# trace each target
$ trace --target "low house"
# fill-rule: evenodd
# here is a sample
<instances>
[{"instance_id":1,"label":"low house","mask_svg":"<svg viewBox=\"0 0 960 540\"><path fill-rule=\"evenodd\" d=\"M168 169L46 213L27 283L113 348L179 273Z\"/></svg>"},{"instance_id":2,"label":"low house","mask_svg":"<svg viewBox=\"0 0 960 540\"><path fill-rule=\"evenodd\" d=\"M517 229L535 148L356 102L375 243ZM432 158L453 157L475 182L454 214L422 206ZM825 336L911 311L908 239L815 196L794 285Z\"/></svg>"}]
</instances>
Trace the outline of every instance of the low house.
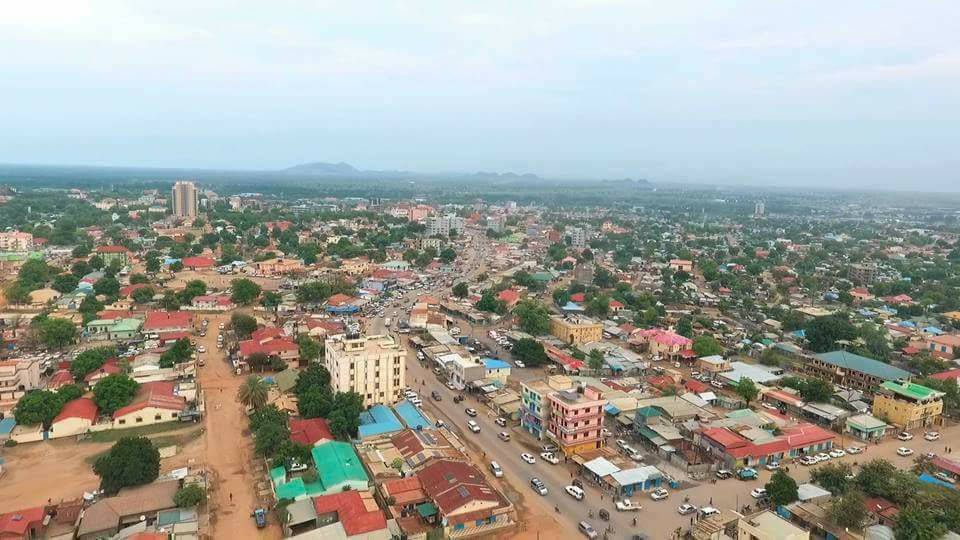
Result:
<instances>
[{"instance_id":1,"label":"low house","mask_svg":"<svg viewBox=\"0 0 960 540\"><path fill-rule=\"evenodd\" d=\"M199 310L203 310L224 311L232 309L236 307L230 297L225 295L204 295L195 297L191 301L191 308Z\"/></svg>"},{"instance_id":2,"label":"low house","mask_svg":"<svg viewBox=\"0 0 960 540\"><path fill-rule=\"evenodd\" d=\"M77 540L94 540L115 535L120 529L130 525L142 522L149 525L156 521L158 512L177 508L173 498L179 487L179 480L168 480L135 487L121 489L117 496L100 499L87 508L84 512L77 530Z\"/></svg>"},{"instance_id":3,"label":"low house","mask_svg":"<svg viewBox=\"0 0 960 540\"><path fill-rule=\"evenodd\" d=\"M341 492L313 498L313 503L318 527L322 529L328 527L332 527L337 531L322 535L323 538L345 538L382 539L387 540L392 537L387 530L387 523L385 515L379 508L372 495L364 492L350 491Z\"/></svg>"},{"instance_id":4,"label":"low house","mask_svg":"<svg viewBox=\"0 0 960 540\"><path fill-rule=\"evenodd\" d=\"M420 471L417 475L425 491L433 503L433 508L425 508L421 514L426 518L435 514L443 528L443 537L463 537L490 533L504 527L511 526L515 523L512 504L488 482L484 474L473 465L462 461L439 460Z\"/></svg>"},{"instance_id":5,"label":"low house","mask_svg":"<svg viewBox=\"0 0 960 540\"><path fill-rule=\"evenodd\" d=\"M693 262L689 260L679 259L674 259L669 262L669 268L676 272L683 271L688 273L693 271Z\"/></svg>"},{"instance_id":6,"label":"low house","mask_svg":"<svg viewBox=\"0 0 960 540\"><path fill-rule=\"evenodd\" d=\"M289 420L289 427L292 441L308 446L316 446L331 441L335 440L335 438L330 430L329 425L326 419L321 418L303 419L293 418Z\"/></svg>"},{"instance_id":7,"label":"low house","mask_svg":"<svg viewBox=\"0 0 960 540\"><path fill-rule=\"evenodd\" d=\"M256 331L251 335L251 339L240 342L239 347L239 356L245 363L251 355L260 353L272 358L278 358L287 363L289 367L294 368L299 365L299 346L291 339L283 334L280 328L265 328Z\"/></svg>"},{"instance_id":8,"label":"low house","mask_svg":"<svg viewBox=\"0 0 960 540\"><path fill-rule=\"evenodd\" d=\"M847 418L845 424L845 431L862 440L867 442L880 440L884 437L888 429L892 427L887 424L883 421L869 414L859 414Z\"/></svg>"},{"instance_id":9,"label":"low house","mask_svg":"<svg viewBox=\"0 0 960 540\"><path fill-rule=\"evenodd\" d=\"M506 386L508 378L511 372L511 366L505 361L493 358L484 358L482 359L484 366L484 381L498 381L502 386Z\"/></svg>"},{"instance_id":10,"label":"low house","mask_svg":"<svg viewBox=\"0 0 960 540\"><path fill-rule=\"evenodd\" d=\"M143 326L143 333L157 333L190 332L193 328L193 314L182 311L152 311L147 313Z\"/></svg>"},{"instance_id":11,"label":"low house","mask_svg":"<svg viewBox=\"0 0 960 540\"><path fill-rule=\"evenodd\" d=\"M78 435L85 433L95 424L98 414L98 407L91 398L79 397L66 403L51 424L49 431L49 437L54 438Z\"/></svg>"},{"instance_id":12,"label":"low house","mask_svg":"<svg viewBox=\"0 0 960 540\"><path fill-rule=\"evenodd\" d=\"M175 394L175 387L173 383L157 381L141 384L133 403L117 410L113 415L115 428L129 427L154 424L179 420L180 415L187 409L186 401L184 397Z\"/></svg>"},{"instance_id":13,"label":"low house","mask_svg":"<svg viewBox=\"0 0 960 540\"><path fill-rule=\"evenodd\" d=\"M185 258L181 261L184 267L193 270L200 270L211 269L216 265L216 261L213 258L200 256L193 256Z\"/></svg>"},{"instance_id":14,"label":"low house","mask_svg":"<svg viewBox=\"0 0 960 540\"><path fill-rule=\"evenodd\" d=\"M28 540L38 538L43 538L47 523L47 514L43 506L0 514L0 539L19 539Z\"/></svg>"}]
</instances>

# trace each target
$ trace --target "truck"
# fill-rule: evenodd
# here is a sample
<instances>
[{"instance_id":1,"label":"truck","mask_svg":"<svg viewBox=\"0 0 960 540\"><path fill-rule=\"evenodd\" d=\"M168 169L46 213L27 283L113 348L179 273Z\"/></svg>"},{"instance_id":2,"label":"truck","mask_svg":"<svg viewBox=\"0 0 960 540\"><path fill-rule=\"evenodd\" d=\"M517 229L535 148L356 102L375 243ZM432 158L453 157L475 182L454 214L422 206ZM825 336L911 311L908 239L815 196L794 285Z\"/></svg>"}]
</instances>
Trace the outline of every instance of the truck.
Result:
<instances>
[{"instance_id":1,"label":"truck","mask_svg":"<svg viewBox=\"0 0 960 540\"><path fill-rule=\"evenodd\" d=\"M618 511L638 511L641 509L641 505L635 503L629 499L624 499L616 502L615 504Z\"/></svg>"},{"instance_id":2,"label":"truck","mask_svg":"<svg viewBox=\"0 0 960 540\"><path fill-rule=\"evenodd\" d=\"M740 480L753 480L758 477L757 472L754 468L746 467L738 470L737 475Z\"/></svg>"},{"instance_id":3,"label":"truck","mask_svg":"<svg viewBox=\"0 0 960 540\"><path fill-rule=\"evenodd\" d=\"M255 520L257 528L262 528L266 527L267 523L266 510L263 508L258 508L253 511L252 516Z\"/></svg>"}]
</instances>

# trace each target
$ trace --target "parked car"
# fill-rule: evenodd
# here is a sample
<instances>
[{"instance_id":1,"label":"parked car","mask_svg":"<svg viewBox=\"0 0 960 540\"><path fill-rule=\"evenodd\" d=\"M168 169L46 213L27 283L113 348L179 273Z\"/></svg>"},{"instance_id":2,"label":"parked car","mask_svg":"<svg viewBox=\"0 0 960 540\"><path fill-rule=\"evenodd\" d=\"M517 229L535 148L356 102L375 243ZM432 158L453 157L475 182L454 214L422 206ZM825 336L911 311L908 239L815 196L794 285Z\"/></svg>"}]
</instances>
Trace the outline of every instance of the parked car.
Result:
<instances>
[{"instance_id":1,"label":"parked car","mask_svg":"<svg viewBox=\"0 0 960 540\"><path fill-rule=\"evenodd\" d=\"M497 437L506 442L510 441L510 434L506 432L500 432Z\"/></svg>"},{"instance_id":2,"label":"parked car","mask_svg":"<svg viewBox=\"0 0 960 540\"><path fill-rule=\"evenodd\" d=\"M686 515L691 514L697 511L697 507L690 504L683 504L678 507L678 513L681 515Z\"/></svg>"},{"instance_id":3,"label":"parked car","mask_svg":"<svg viewBox=\"0 0 960 540\"><path fill-rule=\"evenodd\" d=\"M558 451L559 449L556 445L550 444L546 444L548 445L542 445L541 447L541 451L544 452L554 453Z\"/></svg>"},{"instance_id":4,"label":"parked car","mask_svg":"<svg viewBox=\"0 0 960 540\"><path fill-rule=\"evenodd\" d=\"M578 530L588 538L592 539L597 538L598 534L591 524L585 521L580 521L578 525Z\"/></svg>"},{"instance_id":5,"label":"parked car","mask_svg":"<svg viewBox=\"0 0 960 540\"><path fill-rule=\"evenodd\" d=\"M719 469L715 474L716 478L721 479L721 480L731 478L733 475L732 471L725 469Z\"/></svg>"},{"instance_id":6,"label":"parked car","mask_svg":"<svg viewBox=\"0 0 960 540\"><path fill-rule=\"evenodd\" d=\"M584 498L585 492L580 488L576 486L570 485L564 488L567 493L571 496L578 500L582 500Z\"/></svg>"},{"instance_id":7,"label":"parked car","mask_svg":"<svg viewBox=\"0 0 960 540\"><path fill-rule=\"evenodd\" d=\"M765 465L766 470L774 471L780 468L780 463L776 461L772 462L770 462Z\"/></svg>"},{"instance_id":8,"label":"parked car","mask_svg":"<svg viewBox=\"0 0 960 540\"><path fill-rule=\"evenodd\" d=\"M845 457L846 453L844 450L837 448L834 449L832 449L829 453L830 457L835 458Z\"/></svg>"},{"instance_id":9,"label":"parked car","mask_svg":"<svg viewBox=\"0 0 960 540\"><path fill-rule=\"evenodd\" d=\"M897 450L897 454L900 456L904 457L912 455L914 452L913 450L905 447L899 447Z\"/></svg>"},{"instance_id":10,"label":"parked car","mask_svg":"<svg viewBox=\"0 0 960 540\"><path fill-rule=\"evenodd\" d=\"M846 449L846 453L851 454L858 454L862 452L863 452L864 448L863 447L855 446L851 446Z\"/></svg>"},{"instance_id":11,"label":"parked car","mask_svg":"<svg viewBox=\"0 0 960 540\"><path fill-rule=\"evenodd\" d=\"M759 478L756 470L750 467L746 467L741 469L737 473L737 475L740 480L753 480Z\"/></svg>"},{"instance_id":12,"label":"parked car","mask_svg":"<svg viewBox=\"0 0 960 540\"><path fill-rule=\"evenodd\" d=\"M807 466L814 465L819 463L819 459L814 455L806 455L801 458L800 461L801 464Z\"/></svg>"},{"instance_id":13,"label":"parked car","mask_svg":"<svg viewBox=\"0 0 960 540\"><path fill-rule=\"evenodd\" d=\"M662 488L658 488L650 492L650 498L654 500L663 500L668 498L669 493L666 489Z\"/></svg>"},{"instance_id":14,"label":"parked car","mask_svg":"<svg viewBox=\"0 0 960 540\"><path fill-rule=\"evenodd\" d=\"M436 401L440 401L442 400L442 396L436 391L432 391L431 394L432 399Z\"/></svg>"},{"instance_id":15,"label":"parked car","mask_svg":"<svg viewBox=\"0 0 960 540\"><path fill-rule=\"evenodd\" d=\"M913 435L907 432L900 432L902 433L898 434L897 439L903 441L908 441L913 439Z\"/></svg>"},{"instance_id":16,"label":"parked car","mask_svg":"<svg viewBox=\"0 0 960 540\"><path fill-rule=\"evenodd\" d=\"M616 509L619 511L638 511L642 508L640 505L633 502L629 499L623 499L615 503Z\"/></svg>"},{"instance_id":17,"label":"parked car","mask_svg":"<svg viewBox=\"0 0 960 540\"><path fill-rule=\"evenodd\" d=\"M548 493L547 487L545 485L539 478L535 477L530 479L530 483L534 490L536 492L542 496L546 496Z\"/></svg>"},{"instance_id":18,"label":"parked car","mask_svg":"<svg viewBox=\"0 0 960 540\"><path fill-rule=\"evenodd\" d=\"M767 497L767 492L765 488L754 488L751 492L751 497L757 499L761 499Z\"/></svg>"},{"instance_id":19,"label":"parked car","mask_svg":"<svg viewBox=\"0 0 960 540\"><path fill-rule=\"evenodd\" d=\"M554 453L546 452L540 453L540 457L549 463L554 464L558 464L560 461L558 457Z\"/></svg>"},{"instance_id":20,"label":"parked car","mask_svg":"<svg viewBox=\"0 0 960 540\"><path fill-rule=\"evenodd\" d=\"M528 453L522 453L520 457L524 461L529 464L534 464L536 460L535 459L533 455Z\"/></svg>"},{"instance_id":21,"label":"parked car","mask_svg":"<svg viewBox=\"0 0 960 540\"><path fill-rule=\"evenodd\" d=\"M819 462L824 462L828 461L832 458L829 454L820 452L816 456Z\"/></svg>"},{"instance_id":22,"label":"parked car","mask_svg":"<svg viewBox=\"0 0 960 540\"><path fill-rule=\"evenodd\" d=\"M465 411L466 414L471 417L476 417L478 413L475 409L471 408L466 408Z\"/></svg>"},{"instance_id":23,"label":"parked car","mask_svg":"<svg viewBox=\"0 0 960 540\"><path fill-rule=\"evenodd\" d=\"M933 431L929 431L931 432L926 432L924 435L924 439L928 441L934 441L938 440L942 436L938 433L940 432Z\"/></svg>"}]
</instances>

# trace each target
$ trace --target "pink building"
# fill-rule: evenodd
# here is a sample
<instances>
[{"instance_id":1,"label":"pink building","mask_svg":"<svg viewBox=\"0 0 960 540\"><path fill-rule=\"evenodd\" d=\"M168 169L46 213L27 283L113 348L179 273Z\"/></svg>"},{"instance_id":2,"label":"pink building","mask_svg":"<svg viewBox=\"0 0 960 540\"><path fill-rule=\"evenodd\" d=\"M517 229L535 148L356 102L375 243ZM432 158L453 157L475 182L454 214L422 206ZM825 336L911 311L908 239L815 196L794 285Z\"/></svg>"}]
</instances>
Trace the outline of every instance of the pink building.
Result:
<instances>
[{"instance_id":1,"label":"pink building","mask_svg":"<svg viewBox=\"0 0 960 540\"><path fill-rule=\"evenodd\" d=\"M577 388L552 393L548 395L550 410L549 420L547 424L547 436L554 440L564 454L568 456L604 446L604 440L601 434L603 427L604 406L608 403L599 390L591 386L587 386L581 389Z\"/></svg>"},{"instance_id":2,"label":"pink building","mask_svg":"<svg viewBox=\"0 0 960 540\"><path fill-rule=\"evenodd\" d=\"M661 329L646 329L637 331L630 337L631 344L639 348L645 347L651 354L667 357L673 357L692 347L692 340L676 333Z\"/></svg>"}]
</instances>

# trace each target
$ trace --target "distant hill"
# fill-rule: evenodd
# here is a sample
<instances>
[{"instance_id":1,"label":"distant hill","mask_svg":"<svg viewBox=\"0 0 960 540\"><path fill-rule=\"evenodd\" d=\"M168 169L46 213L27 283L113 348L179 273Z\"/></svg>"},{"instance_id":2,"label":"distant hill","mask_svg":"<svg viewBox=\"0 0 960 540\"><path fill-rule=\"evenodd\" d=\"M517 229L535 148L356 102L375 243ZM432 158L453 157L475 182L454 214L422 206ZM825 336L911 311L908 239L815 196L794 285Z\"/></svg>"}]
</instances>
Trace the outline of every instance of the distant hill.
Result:
<instances>
[{"instance_id":1,"label":"distant hill","mask_svg":"<svg viewBox=\"0 0 960 540\"><path fill-rule=\"evenodd\" d=\"M335 163L317 162L296 165L283 170L285 172L295 174L327 174L350 175L361 174L361 171L349 164L344 162Z\"/></svg>"}]
</instances>

